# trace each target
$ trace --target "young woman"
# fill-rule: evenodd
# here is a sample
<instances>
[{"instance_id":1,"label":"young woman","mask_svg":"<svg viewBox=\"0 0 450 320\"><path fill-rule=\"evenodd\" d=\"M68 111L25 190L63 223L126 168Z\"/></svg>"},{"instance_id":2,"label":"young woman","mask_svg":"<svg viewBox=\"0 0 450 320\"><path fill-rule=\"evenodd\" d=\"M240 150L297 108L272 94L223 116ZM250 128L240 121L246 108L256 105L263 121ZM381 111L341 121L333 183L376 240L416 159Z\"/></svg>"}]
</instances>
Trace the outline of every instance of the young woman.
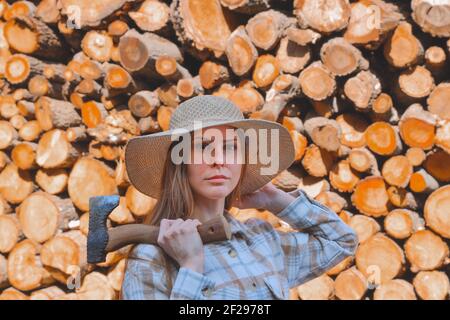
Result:
<instances>
[{"instance_id":1,"label":"young woman","mask_svg":"<svg viewBox=\"0 0 450 320\"><path fill-rule=\"evenodd\" d=\"M276 175L290 166L294 160L294 147L288 131L278 123L264 120L246 119L238 108L228 100L220 97L206 95L196 97L181 103L172 115L169 131L133 138L127 144L125 158L128 175L132 184L143 193L159 199L155 207L145 223L161 226L157 245L139 244L134 247L129 255L121 293L122 299L289 299L289 288L299 285L320 275L354 253L357 245L357 236L337 215L325 206L310 198L300 189L287 193L277 188L270 182ZM265 208L299 231L289 233L276 230L271 224L263 220L251 218L244 222L237 221L229 211L232 206L240 208ZM218 215L223 215L231 226L231 240L203 244L196 226ZM269 172L262 170L267 161L262 155L268 149L272 151L270 160L277 164L275 171ZM182 130L190 143L179 149L181 142L172 137ZM176 158L178 154L183 156L181 164ZM252 129L256 135L247 135ZM247 138L241 139L244 131ZM257 135L258 139L248 139Z\"/></svg>"}]
</instances>

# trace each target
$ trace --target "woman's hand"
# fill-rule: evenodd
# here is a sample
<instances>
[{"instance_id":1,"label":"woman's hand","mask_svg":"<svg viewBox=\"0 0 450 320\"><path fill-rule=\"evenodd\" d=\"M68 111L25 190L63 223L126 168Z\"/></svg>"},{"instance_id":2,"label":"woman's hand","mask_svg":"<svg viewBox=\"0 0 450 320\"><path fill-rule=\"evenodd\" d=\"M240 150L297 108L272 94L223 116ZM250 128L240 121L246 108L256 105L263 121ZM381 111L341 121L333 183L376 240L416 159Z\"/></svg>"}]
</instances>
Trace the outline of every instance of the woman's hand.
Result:
<instances>
[{"instance_id":1,"label":"woman's hand","mask_svg":"<svg viewBox=\"0 0 450 320\"><path fill-rule=\"evenodd\" d=\"M273 183L269 182L258 190L252 193L245 195L241 197L241 201L236 201L235 206L241 209L253 208L260 209L266 209L275 214L277 214L290 204L295 198L282 190L277 188Z\"/></svg>"},{"instance_id":2,"label":"woman's hand","mask_svg":"<svg viewBox=\"0 0 450 320\"><path fill-rule=\"evenodd\" d=\"M169 219L161 219L160 228L157 242L160 247L162 247L167 254L177 261L180 266L188 268L200 273L203 273L204 263L204 252L203 243L196 227L202 223L197 219L190 219L184 220L180 218L175 220Z\"/></svg>"}]
</instances>

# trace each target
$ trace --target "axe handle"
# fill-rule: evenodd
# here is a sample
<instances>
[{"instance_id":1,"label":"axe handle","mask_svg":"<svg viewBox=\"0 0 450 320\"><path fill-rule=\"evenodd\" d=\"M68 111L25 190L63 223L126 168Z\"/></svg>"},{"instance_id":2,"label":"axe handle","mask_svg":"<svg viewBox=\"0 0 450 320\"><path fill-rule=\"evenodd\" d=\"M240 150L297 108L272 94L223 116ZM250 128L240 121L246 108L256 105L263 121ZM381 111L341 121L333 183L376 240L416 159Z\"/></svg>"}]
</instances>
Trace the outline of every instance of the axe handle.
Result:
<instances>
[{"instance_id":1,"label":"axe handle","mask_svg":"<svg viewBox=\"0 0 450 320\"><path fill-rule=\"evenodd\" d=\"M108 242L106 248L106 252L109 252L117 250L125 246L133 243L158 244L157 241L159 233L159 227L155 226L140 224L130 224L108 229ZM210 242L227 240L231 238L231 233L229 225L226 219L222 216L218 216L203 223L196 227L199 233L203 243L210 243Z\"/></svg>"}]
</instances>

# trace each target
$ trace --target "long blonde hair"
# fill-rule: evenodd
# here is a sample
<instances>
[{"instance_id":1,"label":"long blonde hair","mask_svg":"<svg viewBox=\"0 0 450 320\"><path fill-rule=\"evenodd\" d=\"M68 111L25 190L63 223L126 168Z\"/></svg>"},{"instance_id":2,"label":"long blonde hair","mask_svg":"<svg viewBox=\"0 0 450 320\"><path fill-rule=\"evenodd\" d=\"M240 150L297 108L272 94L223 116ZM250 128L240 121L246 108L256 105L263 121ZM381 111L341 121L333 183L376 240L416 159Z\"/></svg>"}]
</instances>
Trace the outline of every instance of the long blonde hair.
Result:
<instances>
[{"instance_id":1,"label":"long blonde hair","mask_svg":"<svg viewBox=\"0 0 450 320\"><path fill-rule=\"evenodd\" d=\"M192 218L194 209L194 199L192 190L188 180L187 171L187 164L183 163L179 164L175 164L171 161L171 157L167 155L162 176L162 182L160 188L160 196L152 210L145 218L143 222L145 224L159 226L162 219L176 219L180 218L184 220ZM236 186L232 191L225 199L225 209L230 210L236 200L240 200L241 196L241 189L242 181L247 169L248 157L248 140L245 138L245 160L243 164L240 177ZM168 261L173 259L165 253L164 258L166 270L169 273ZM177 141L173 141L168 150L168 154L170 154ZM167 280L171 288L172 284L172 280L168 274ZM128 254L129 255L137 244L131 247ZM122 289L119 293L119 298L122 299ZM128 255L127 258L125 273L126 271L128 262Z\"/></svg>"}]
</instances>

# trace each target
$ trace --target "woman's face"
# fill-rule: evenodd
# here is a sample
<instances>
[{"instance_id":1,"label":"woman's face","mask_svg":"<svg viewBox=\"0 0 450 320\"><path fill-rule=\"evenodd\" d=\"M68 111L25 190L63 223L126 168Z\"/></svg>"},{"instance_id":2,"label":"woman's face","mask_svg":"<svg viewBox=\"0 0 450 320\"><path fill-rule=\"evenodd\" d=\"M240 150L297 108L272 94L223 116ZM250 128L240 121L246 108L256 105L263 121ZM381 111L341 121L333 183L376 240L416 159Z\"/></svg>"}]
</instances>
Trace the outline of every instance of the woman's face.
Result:
<instances>
[{"instance_id":1,"label":"woman's face","mask_svg":"<svg viewBox=\"0 0 450 320\"><path fill-rule=\"evenodd\" d=\"M193 191L198 196L210 199L219 199L224 198L230 194L237 185L240 177L243 165L242 160L239 156L242 149L240 141L234 128L227 125L222 125L202 129L201 132L192 135L191 152L191 163L187 165L188 180Z\"/></svg>"}]
</instances>

